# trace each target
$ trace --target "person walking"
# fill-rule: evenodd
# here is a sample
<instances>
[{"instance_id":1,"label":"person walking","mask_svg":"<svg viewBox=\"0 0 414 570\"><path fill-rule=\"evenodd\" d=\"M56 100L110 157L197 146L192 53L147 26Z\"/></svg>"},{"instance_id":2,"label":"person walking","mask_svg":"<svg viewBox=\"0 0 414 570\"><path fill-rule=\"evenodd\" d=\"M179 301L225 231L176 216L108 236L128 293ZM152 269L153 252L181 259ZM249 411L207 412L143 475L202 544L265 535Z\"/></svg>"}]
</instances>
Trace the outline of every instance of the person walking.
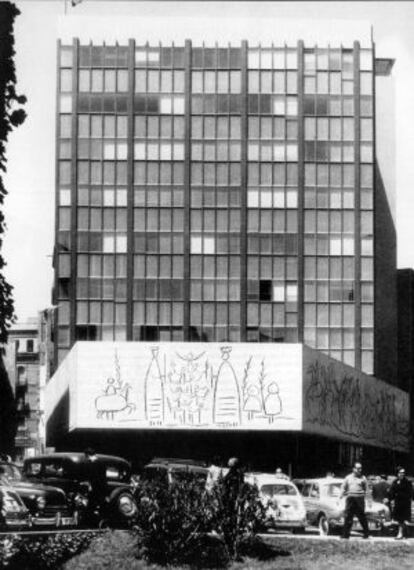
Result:
<instances>
[{"instance_id":1,"label":"person walking","mask_svg":"<svg viewBox=\"0 0 414 570\"><path fill-rule=\"evenodd\" d=\"M366 478L362 474L362 466L360 462L355 462L353 468L352 473L345 477L341 489L340 498L345 497L345 517L343 531L341 538L345 539L349 539L354 516L357 516L363 530L363 538L368 540L369 536L368 524L365 514L365 496L367 492L368 486Z\"/></svg>"},{"instance_id":2,"label":"person walking","mask_svg":"<svg viewBox=\"0 0 414 570\"><path fill-rule=\"evenodd\" d=\"M413 488L411 482L406 477L406 473L404 467L399 467L397 473L397 477L390 486L389 497L393 505L392 512L393 519L397 521L398 525L398 533L395 540L400 540L406 537L406 523L411 521L411 501L413 497Z\"/></svg>"}]
</instances>

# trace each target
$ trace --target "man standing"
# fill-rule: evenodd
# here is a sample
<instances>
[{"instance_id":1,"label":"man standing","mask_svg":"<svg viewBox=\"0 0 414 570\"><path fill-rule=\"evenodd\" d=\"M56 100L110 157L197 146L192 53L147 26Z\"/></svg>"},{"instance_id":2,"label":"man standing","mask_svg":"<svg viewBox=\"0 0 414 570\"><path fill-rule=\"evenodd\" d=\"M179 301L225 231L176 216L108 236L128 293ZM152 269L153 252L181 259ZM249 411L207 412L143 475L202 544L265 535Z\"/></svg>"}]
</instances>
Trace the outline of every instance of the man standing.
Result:
<instances>
[{"instance_id":1,"label":"man standing","mask_svg":"<svg viewBox=\"0 0 414 570\"><path fill-rule=\"evenodd\" d=\"M343 532L341 538L345 539L349 539L354 517L356 515L363 529L363 539L369 538L368 524L365 514L365 497L368 487L366 478L362 474L362 467L361 463L357 462L354 464L352 473L345 477L344 481L341 488L340 498L345 497L345 518Z\"/></svg>"}]
</instances>

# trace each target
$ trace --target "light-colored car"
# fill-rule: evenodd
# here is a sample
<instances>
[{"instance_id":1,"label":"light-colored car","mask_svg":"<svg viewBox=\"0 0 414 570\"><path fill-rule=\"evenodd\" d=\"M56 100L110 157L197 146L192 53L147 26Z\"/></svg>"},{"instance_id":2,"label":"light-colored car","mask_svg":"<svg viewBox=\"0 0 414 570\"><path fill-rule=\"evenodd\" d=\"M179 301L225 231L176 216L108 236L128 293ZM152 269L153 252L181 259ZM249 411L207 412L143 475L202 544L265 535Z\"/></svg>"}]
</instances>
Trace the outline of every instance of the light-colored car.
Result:
<instances>
[{"instance_id":1,"label":"light-colored car","mask_svg":"<svg viewBox=\"0 0 414 570\"><path fill-rule=\"evenodd\" d=\"M266 509L266 527L270 529L283 529L290 530L295 533L304 533L306 524L306 512L304 502L295 484L290 480L279 478L275 474L267 473L245 473L245 482L257 486L262 503Z\"/></svg>"},{"instance_id":2,"label":"light-colored car","mask_svg":"<svg viewBox=\"0 0 414 570\"><path fill-rule=\"evenodd\" d=\"M340 492L343 479L339 478L318 478L316 479L308 479L302 480L302 486L301 491L305 505L308 524L313 526L317 526L321 536L326 536L343 527L344 522L345 498L340 499ZM386 505L373 501L369 494L365 501L365 511L370 531L382 531L384 527L390 520L390 511ZM359 521L355 518L353 528L360 530Z\"/></svg>"}]
</instances>

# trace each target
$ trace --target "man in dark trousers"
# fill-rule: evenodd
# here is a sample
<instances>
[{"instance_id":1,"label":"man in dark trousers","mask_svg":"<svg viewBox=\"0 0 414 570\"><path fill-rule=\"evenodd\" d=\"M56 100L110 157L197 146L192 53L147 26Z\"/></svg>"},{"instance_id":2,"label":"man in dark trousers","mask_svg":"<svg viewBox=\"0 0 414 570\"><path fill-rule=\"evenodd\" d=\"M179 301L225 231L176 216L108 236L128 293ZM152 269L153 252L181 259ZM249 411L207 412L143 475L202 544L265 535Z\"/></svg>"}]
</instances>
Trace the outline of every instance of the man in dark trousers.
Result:
<instances>
[{"instance_id":1,"label":"man in dark trousers","mask_svg":"<svg viewBox=\"0 0 414 570\"><path fill-rule=\"evenodd\" d=\"M354 464L352 473L345 477L341 489L340 498L345 497L345 518L342 537L344 539L349 539L354 517L356 515L363 529L363 539L369 538L369 533L367 520L365 514L365 497L367 492L368 486L366 478L362 474L362 467L361 463L357 462Z\"/></svg>"}]
</instances>

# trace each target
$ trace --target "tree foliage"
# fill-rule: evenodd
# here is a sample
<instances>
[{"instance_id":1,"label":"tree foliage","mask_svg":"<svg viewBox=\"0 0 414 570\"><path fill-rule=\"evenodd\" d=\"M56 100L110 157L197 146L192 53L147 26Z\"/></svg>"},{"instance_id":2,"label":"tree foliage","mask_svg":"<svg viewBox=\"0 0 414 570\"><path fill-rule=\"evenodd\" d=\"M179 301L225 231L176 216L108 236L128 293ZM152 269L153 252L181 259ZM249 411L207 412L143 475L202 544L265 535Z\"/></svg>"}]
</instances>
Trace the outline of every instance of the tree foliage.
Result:
<instances>
[{"instance_id":1,"label":"tree foliage","mask_svg":"<svg viewBox=\"0 0 414 570\"><path fill-rule=\"evenodd\" d=\"M4 175L7 162L6 149L9 133L15 128L22 124L26 117L26 113L22 107L26 101L25 95L18 95L16 88L16 76L14 58L15 54L14 43L14 21L19 12L15 5L9 2L0 2L0 347L7 342L7 332L14 320L13 288L7 281L4 275L5 260L2 254L3 236L5 229L5 219L3 210L4 198L7 193L4 183ZM16 429L14 397L2 358L0 353L0 451L12 454Z\"/></svg>"},{"instance_id":2,"label":"tree foliage","mask_svg":"<svg viewBox=\"0 0 414 570\"><path fill-rule=\"evenodd\" d=\"M4 277L3 271L6 263L1 252L3 240L2 236L5 230L5 217L1 206L4 204L4 198L7 193L3 177L6 170L7 159L6 154L6 145L9 134L12 130L22 124L26 117L26 111L20 106L25 104L26 97L17 93L16 88L16 75L14 59L15 54L14 43L14 21L19 12L15 5L9 2L0 2L0 343L5 343L7 339L7 331L14 319L14 305L12 292L13 288Z\"/></svg>"}]
</instances>

